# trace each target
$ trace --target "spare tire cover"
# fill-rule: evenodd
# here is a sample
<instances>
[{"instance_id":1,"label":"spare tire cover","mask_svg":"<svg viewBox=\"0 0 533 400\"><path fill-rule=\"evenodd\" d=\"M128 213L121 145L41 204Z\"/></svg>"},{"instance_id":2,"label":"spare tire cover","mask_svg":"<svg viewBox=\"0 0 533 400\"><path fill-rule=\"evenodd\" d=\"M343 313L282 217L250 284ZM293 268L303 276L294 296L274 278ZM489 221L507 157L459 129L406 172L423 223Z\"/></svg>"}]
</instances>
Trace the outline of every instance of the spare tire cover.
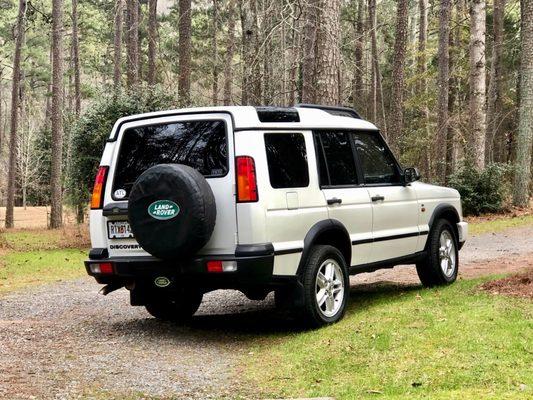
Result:
<instances>
[{"instance_id":1,"label":"spare tire cover","mask_svg":"<svg viewBox=\"0 0 533 400\"><path fill-rule=\"evenodd\" d=\"M211 189L203 175L191 167L179 164L161 164L152 167L143 172L134 183L129 197L128 212L129 220L133 234L141 247L150 254L162 259L173 259L191 256L199 250L209 241L214 228L216 217L216 208L215 199Z\"/></svg>"}]
</instances>

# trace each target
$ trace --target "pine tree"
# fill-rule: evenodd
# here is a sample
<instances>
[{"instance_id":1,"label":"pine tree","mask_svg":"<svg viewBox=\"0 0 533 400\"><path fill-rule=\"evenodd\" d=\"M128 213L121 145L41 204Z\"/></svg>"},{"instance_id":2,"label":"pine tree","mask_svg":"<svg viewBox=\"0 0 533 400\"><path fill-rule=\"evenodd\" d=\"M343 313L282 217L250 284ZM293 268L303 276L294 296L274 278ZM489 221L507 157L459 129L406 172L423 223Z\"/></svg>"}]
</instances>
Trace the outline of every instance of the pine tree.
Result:
<instances>
[{"instance_id":1,"label":"pine tree","mask_svg":"<svg viewBox=\"0 0 533 400\"><path fill-rule=\"evenodd\" d=\"M149 0L148 32L148 71L147 82L149 86L155 85L156 81L156 69L157 47L157 0Z\"/></svg>"},{"instance_id":2,"label":"pine tree","mask_svg":"<svg viewBox=\"0 0 533 400\"><path fill-rule=\"evenodd\" d=\"M467 149L467 157L474 167L480 170L484 168L485 164L485 131L486 117L485 102L486 98L485 59L485 45L486 31L485 27L486 15L486 4L485 0L470 0L470 44L469 46L470 58L469 96L470 140Z\"/></svg>"},{"instance_id":3,"label":"pine tree","mask_svg":"<svg viewBox=\"0 0 533 400\"><path fill-rule=\"evenodd\" d=\"M51 201L50 228L54 229L62 226L62 173L63 139L62 106L63 108L63 48L62 44L63 14L63 0L52 0L52 40L53 50L52 79L52 108L51 112L52 124L51 172L50 187L51 185Z\"/></svg>"},{"instance_id":4,"label":"pine tree","mask_svg":"<svg viewBox=\"0 0 533 400\"><path fill-rule=\"evenodd\" d=\"M519 126L516 147L516 162L513 193L513 203L518 206L527 206L529 201L529 188L531 180L531 163L533 139L533 0L521 0L521 54L520 77L520 97Z\"/></svg>"},{"instance_id":5,"label":"pine tree","mask_svg":"<svg viewBox=\"0 0 533 400\"><path fill-rule=\"evenodd\" d=\"M191 59L191 31L192 27L191 14L191 0L179 0L179 51L179 67L178 88L179 102L181 107L185 107L191 104L190 91Z\"/></svg>"},{"instance_id":6,"label":"pine tree","mask_svg":"<svg viewBox=\"0 0 533 400\"><path fill-rule=\"evenodd\" d=\"M340 96L339 90L340 46L340 14L341 0L319 0L320 9L316 39L316 68L315 81L316 101L321 104L330 105L338 105Z\"/></svg>"},{"instance_id":7,"label":"pine tree","mask_svg":"<svg viewBox=\"0 0 533 400\"><path fill-rule=\"evenodd\" d=\"M403 129L403 100L405 87L404 80L404 73L407 45L408 13L408 0L398 0L394 48L392 78L392 91L390 99L390 114L388 126L388 138L390 146L396 154L399 154L399 143Z\"/></svg>"},{"instance_id":8,"label":"pine tree","mask_svg":"<svg viewBox=\"0 0 533 400\"><path fill-rule=\"evenodd\" d=\"M21 59L22 45L24 41L25 25L27 4L25 0L19 0L18 13L15 32L15 48L14 53L11 104L10 130L8 176L7 197L5 224L6 228L10 228L14 227L15 184L17 175L16 166L17 158L18 136L17 127L18 129L18 113L20 96L21 74Z\"/></svg>"}]
</instances>

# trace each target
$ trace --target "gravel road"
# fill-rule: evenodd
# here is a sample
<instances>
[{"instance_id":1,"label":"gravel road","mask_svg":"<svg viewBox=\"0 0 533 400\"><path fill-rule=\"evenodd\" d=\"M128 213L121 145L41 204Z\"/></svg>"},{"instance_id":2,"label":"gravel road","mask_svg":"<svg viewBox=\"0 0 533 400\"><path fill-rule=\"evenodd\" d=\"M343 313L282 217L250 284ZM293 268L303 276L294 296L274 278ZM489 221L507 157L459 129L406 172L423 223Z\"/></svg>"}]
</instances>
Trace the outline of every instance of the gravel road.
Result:
<instances>
[{"instance_id":1,"label":"gravel road","mask_svg":"<svg viewBox=\"0 0 533 400\"><path fill-rule=\"evenodd\" d=\"M128 306L128 292L122 289L105 297L97 294L99 286L89 277L73 281L59 282L6 295L0 298L0 398L13 399L42 398L114 398L152 396L183 399L232 398L240 382L238 376L239 358L248 352L248 342L265 332L291 333L296 328L274 310L272 296L261 302L250 301L236 291L217 291L206 295L199 311L190 325L182 327L152 319L142 308ZM496 272L514 271L528 266L533 268L533 226L470 238L461 253L462 276L473 276ZM418 283L414 267L397 267L393 269L352 277L352 291L357 292L378 282Z\"/></svg>"}]
</instances>

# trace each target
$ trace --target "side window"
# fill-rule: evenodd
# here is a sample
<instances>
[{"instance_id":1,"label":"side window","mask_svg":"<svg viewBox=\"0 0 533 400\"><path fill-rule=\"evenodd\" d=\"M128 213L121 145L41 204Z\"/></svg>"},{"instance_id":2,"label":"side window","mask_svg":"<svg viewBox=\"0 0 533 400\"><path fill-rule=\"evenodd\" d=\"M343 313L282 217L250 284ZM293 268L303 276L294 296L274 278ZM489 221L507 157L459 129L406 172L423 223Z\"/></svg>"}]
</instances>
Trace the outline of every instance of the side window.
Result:
<instances>
[{"instance_id":1,"label":"side window","mask_svg":"<svg viewBox=\"0 0 533 400\"><path fill-rule=\"evenodd\" d=\"M264 135L269 174L270 181L272 188L283 188L306 187L309 185L309 178L307 156L304 136L300 133L269 133Z\"/></svg>"},{"instance_id":2,"label":"side window","mask_svg":"<svg viewBox=\"0 0 533 400\"><path fill-rule=\"evenodd\" d=\"M321 184L334 186L341 185L353 185L358 183L353 151L350 141L350 134L346 132L325 131L321 131L316 133L317 140L321 145L324 153L327 172L330 181L324 183L321 170ZM317 153L321 151L318 146Z\"/></svg>"},{"instance_id":3,"label":"side window","mask_svg":"<svg viewBox=\"0 0 533 400\"><path fill-rule=\"evenodd\" d=\"M362 168L363 177L366 184L392 184L400 182L400 176L393 156L386 146L381 136L375 133L369 133L359 132L353 134L355 146Z\"/></svg>"}]
</instances>

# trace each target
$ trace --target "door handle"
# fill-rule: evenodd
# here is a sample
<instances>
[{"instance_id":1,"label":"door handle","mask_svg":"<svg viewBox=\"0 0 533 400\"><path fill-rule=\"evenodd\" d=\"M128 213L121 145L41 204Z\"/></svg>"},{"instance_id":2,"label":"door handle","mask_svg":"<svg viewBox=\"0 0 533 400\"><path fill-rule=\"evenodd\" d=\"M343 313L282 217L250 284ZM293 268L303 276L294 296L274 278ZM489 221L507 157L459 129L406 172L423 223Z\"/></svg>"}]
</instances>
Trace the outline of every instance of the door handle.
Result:
<instances>
[{"instance_id":1,"label":"door handle","mask_svg":"<svg viewBox=\"0 0 533 400\"><path fill-rule=\"evenodd\" d=\"M374 196L371 197L372 202L381 201L383 201L385 199L384 196L378 195Z\"/></svg>"},{"instance_id":2,"label":"door handle","mask_svg":"<svg viewBox=\"0 0 533 400\"><path fill-rule=\"evenodd\" d=\"M327 199L327 204L330 205L336 204L340 204L342 203L342 199L336 198L330 198L332 199Z\"/></svg>"}]
</instances>

